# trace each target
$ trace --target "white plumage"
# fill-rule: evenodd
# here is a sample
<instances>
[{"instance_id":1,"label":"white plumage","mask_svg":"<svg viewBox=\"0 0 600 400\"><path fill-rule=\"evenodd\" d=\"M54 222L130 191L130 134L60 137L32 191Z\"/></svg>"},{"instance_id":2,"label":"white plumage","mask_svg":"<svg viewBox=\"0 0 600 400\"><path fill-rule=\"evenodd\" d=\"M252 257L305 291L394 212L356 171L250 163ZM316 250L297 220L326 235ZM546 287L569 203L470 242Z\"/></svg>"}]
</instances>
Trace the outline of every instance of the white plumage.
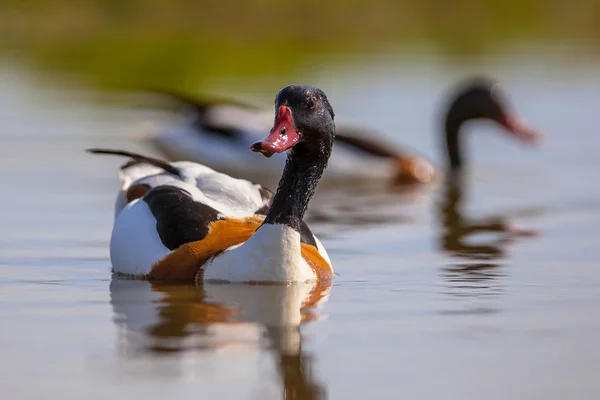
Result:
<instances>
[{"instance_id":1,"label":"white plumage","mask_svg":"<svg viewBox=\"0 0 600 400\"><path fill-rule=\"evenodd\" d=\"M300 237L299 233L285 225L264 225L246 242L234 250L229 251L209 262L205 267L204 276L204 281L259 281L298 282L308 282L316 279L315 274L301 256Z\"/></svg>"},{"instance_id":2,"label":"white plumage","mask_svg":"<svg viewBox=\"0 0 600 400\"><path fill-rule=\"evenodd\" d=\"M162 242L156 229L156 220L148 206L143 200L137 199L125 207L115 219L110 242L110 252L111 262L115 271L126 275L141 276L148 274L155 263L171 252Z\"/></svg>"},{"instance_id":3,"label":"white plumage","mask_svg":"<svg viewBox=\"0 0 600 400\"><path fill-rule=\"evenodd\" d=\"M159 168L142 164L132 166L121 170L120 175L121 189L117 200L116 215L120 212L126 203L125 194L131 186L146 184L153 188L160 186L173 186L181 188L190 193L195 200L216 209L225 215L239 218L251 215L258 209L268 203L262 198L260 190L261 186L242 179L236 179L230 176L216 171L208 167L194 162L181 161L170 163L181 172L182 177L172 175Z\"/></svg>"}]
</instances>

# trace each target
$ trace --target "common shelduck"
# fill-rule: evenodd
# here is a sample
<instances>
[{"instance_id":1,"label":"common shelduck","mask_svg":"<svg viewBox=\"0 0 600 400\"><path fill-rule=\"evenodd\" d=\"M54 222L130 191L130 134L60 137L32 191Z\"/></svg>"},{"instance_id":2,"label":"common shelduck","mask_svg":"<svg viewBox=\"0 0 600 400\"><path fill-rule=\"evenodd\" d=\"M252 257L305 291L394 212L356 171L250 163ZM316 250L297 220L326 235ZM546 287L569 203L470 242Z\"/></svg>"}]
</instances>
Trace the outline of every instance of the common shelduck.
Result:
<instances>
[{"instance_id":1,"label":"common shelduck","mask_svg":"<svg viewBox=\"0 0 600 400\"><path fill-rule=\"evenodd\" d=\"M183 105L183 122L178 124L153 127L146 139L162 154L170 160L193 160L244 178L268 175L274 170L272 163L250 156L246 147L263 135L269 128L272 115L256 105L224 99L195 99L188 96L160 91ZM366 178L371 180L387 179L394 184L428 183L433 181L434 169L428 161L384 139L383 135L377 131L339 120L336 123L336 140L324 179ZM463 160L459 137L460 129L464 123L473 120L492 120L525 143L533 143L541 136L509 107L503 90L496 80L483 77L471 77L456 84L448 97L449 101L445 106L443 133L444 140L443 147L448 159L448 169L455 171L462 167ZM284 157L274 157L283 167Z\"/></svg>"},{"instance_id":2,"label":"common shelduck","mask_svg":"<svg viewBox=\"0 0 600 400\"><path fill-rule=\"evenodd\" d=\"M335 134L334 112L325 94L319 89L304 85L293 85L282 88L275 100L275 123L267 138L252 144L251 150L267 157L287 151L287 161L275 195L261 186L217 172L206 166L190 162L166 162L122 151L91 149L92 153L123 155L133 159L121 168L121 189L118 196L110 245L110 255L113 268L116 273L152 279L172 279L231 282L299 282L329 280L334 272L327 252L303 221L303 217L330 156Z\"/></svg>"}]
</instances>

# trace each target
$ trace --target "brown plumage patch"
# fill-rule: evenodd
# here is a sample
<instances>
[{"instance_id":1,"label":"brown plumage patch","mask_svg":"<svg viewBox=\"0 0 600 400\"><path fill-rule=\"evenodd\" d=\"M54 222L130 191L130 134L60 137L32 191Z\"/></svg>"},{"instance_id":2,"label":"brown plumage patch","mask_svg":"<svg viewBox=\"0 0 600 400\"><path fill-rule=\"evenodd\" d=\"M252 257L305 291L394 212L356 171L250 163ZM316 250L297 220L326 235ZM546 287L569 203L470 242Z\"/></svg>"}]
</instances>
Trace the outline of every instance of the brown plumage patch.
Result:
<instances>
[{"instance_id":1,"label":"brown plumage patch","mask_svg":"<svg viewBox=\"0 0 600 400\"><path fill-rule=\"evenodd\" d=\"M132 185L127 191L126 195L127 203L129 203L143 196L147 191L151 189L151 186L147 184L138 184L136 185Z\"/></svg>"},{"instance_id":2,"label":"brown plumage patch","mask_svg":"<svg viewBox=\"0 0 600 400\"><path fill-rule=\"evenodd\" d=\"M421 184L430 183L434 177L434 169L428 162L420 158L414 157L408 158L398 158L393 175L393 183L398 185L405 184Z\"/></svg>"},{"instance_id":3,"label":"brown plumage patch","mask_svg":"<svg viewBox=\"0 0 600 400\"><path fill-rule=\"evenodd\" d=\"M208 235L204 239L184 244L154 264L147 276L149 279L164 280L191 280L202 281L202 267L208 260L233 246L238 245L248 240L262 223L265 217L261 215L255 215L244 219L228 218L211 222ZM314 272L318 281L329 281L334 273L331 266L319 253L317 248L311 244L301 243L301 255Z\"/></svg>"},{"instance_id":4,"label":"brown plumage patch","mask_svg":"<svg viewBox=\"0 0 600 400\"><path fill-rule=\"evenodd\" d=\"M184 244L157 262L152 268L148 275L149 279L172 280L193 280L202 278L195 276L202 273L201 267L210 259L232 246L240 244L249 239L264 220L264 216L252 216L242 219L230 218L214 221L209 224L209 233L204 239Z\"/></svg>"},{"instance_id":5,"label":"brown plumage patch","mask_svg":"<svg viewBox=\"0 0 600 400\"><path fill-rule=\"evenodd\" d=\"M147 277L151 279L164 280L191 280L202 281L202 267L208 260L231 247L242 243L249 239L264 220L264 215L255 215L250 217L240 219L236 218L228 218L216 221L210 223L210 229L208 234L204 239L184 244L154 264ZM314 272L319 282L329 281L333 275L333 270L327 261L321 255L315 246L302 242L301 247L302 257Z\"/></svg>"},{"instance_id":6,"label":"brown plumage patch","mask_svg":"<svg viewBox=\"0 0 600 400\"><path fill-rule=\"evenodd\" d=\"M318 281L323 281L330 280L333 274L333 270L330 264L324 259L315 246L303 243L301 245L301 253L303 258L311 268L315 274Z\"/></svg>"}]
</instances>

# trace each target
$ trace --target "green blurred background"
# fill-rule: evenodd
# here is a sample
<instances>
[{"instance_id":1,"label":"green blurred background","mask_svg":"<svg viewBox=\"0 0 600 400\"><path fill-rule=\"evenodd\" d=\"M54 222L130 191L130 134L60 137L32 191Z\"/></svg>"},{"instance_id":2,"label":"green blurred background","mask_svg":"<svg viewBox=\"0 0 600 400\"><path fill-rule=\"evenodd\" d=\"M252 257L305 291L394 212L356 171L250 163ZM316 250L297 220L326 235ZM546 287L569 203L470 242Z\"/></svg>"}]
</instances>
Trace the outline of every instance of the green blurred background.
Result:
<instances>
[{"instance_id":1,"label":"green blurred background","mask_svg":"<svg viewBox=\"0 0 600 400\"><path fill-rule=\"evenodd\" d=\"M76 78L87 85L106 90L134 90L158 86L177 90L198 91L211 79L233 77L244 78L294 75L299 67L310 68L311 62L333 57L339 60L350 60L358 55L364 60L382 54L399 56L436 54L451 62L467 58L471 60L500 51L510 51L524 46L528 49L567 48L569 53L595 57L600 33L600 0L563 1L555 0L456 0L452 1L432 0L393 1L387 0L307 0L300 2L265 0L244 1L240 0L4 0L0 8L0 42L1 60L66 77Z\"/></svg>"}]
</instances>

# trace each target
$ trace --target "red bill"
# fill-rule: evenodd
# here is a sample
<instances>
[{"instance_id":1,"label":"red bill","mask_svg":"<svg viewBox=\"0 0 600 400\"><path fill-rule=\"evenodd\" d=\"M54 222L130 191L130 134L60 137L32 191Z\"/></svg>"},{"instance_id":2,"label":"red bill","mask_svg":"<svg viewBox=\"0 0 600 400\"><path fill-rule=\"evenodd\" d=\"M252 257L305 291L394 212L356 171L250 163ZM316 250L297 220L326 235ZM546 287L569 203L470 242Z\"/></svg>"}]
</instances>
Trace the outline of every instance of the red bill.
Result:
<instances>
[{"instance_id":1,"label":"red bill","mask_svg":"<svg viewBox=\"0 0 600 400\"><path fill-rule=\"evenodd\" d=\"M253 152L260 152L266 157L270 157L275 153L281 153L291 148L299 142L301 138L301 134L295 130L293 121L292 112L290 108L286 106L280 106L276 116L274 125L269 134L268 137L251 145L250 148Z\"/></svg>"},{"instance_id":2,"label":"red bill","mask_svg":"<svg viewBox=\"0 0 600 400\"><path fill-rule=\"evenodd\" d=\"M503 118L499 122L517 138L522 141L526 143L534 145L538 144L542 141L543 137L541 133L526 122L524 119L517 115L513 114L505 114Z\"/></svg>"}]
</instances>

